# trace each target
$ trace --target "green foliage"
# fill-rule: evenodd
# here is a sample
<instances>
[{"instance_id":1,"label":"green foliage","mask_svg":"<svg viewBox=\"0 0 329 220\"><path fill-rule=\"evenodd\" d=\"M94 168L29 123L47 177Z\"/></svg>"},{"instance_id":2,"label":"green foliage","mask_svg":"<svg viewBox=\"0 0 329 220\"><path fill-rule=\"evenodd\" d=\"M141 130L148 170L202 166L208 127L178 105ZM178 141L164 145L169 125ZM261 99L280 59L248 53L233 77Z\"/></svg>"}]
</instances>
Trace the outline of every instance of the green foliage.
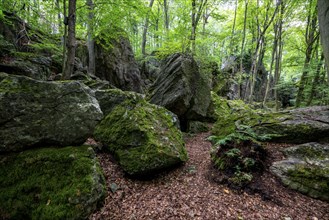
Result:
<instances>
[{"instance_id":1,"label":"green foliage","mask_svg":"<svg viewBox=\"0 0 329 220\"><path fill-rule=\"evenodd\" d=\"M260 172L264 169L264 162L266 158L266 152L262 145L249 138L245 136L238 136L233 134L221 140L216 140L217 142L213 147L211 154L211 158L214 165L224 177L224 182L226 181L234 186L242 187L248 184L252 181L254 174ZM214 137L210 138L214 140Z\"/></svg>"},{"instance_id":2,"label":"green foliage","mask_svg":"<svg viewBox=\"0 0 329 220\"><path fill-rule=\"evenodd\" d=\"M9 155L2 155L0 158L0 219L76 219L87 218L90 212L94 210L97 202L92 199L104 197L105 188L103 188L104 180L99 165L96 160L93 150L85 146L80 147L68 147L59 149L53 148L48 148L25 151L17 154ZM90 202L86 197L90 197Z\"/></svg>"}]
</instances>

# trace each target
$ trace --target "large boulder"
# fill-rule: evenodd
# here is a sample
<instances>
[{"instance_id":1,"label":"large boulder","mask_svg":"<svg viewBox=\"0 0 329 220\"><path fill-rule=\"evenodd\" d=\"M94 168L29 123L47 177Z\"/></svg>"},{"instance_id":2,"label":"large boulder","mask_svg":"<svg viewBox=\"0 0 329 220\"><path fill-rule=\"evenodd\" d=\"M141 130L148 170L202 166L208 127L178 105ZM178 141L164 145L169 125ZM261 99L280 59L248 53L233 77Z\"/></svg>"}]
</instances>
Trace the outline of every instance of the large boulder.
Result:
<instances>
[{"instance_id":1,"label":"large boulder","mask_svg":"<svg viewBox=\"0 0 329 220\"><path fill-rule=\"evenodd\" d=\"M98 103L94 96L93 92L88 87L81 83L76 81L54 82L48 82L35 80L23 76L9 75L5 73L0 73L0 122L1 126L0 135L0 152L19 151L30 147L41 146L59 146L78 145L83 143L93 132L95 127L103 116Z\"/></svg>"},{"instance_id":2,"label":"large boulder","mask_svg":"<svg viewBox=\"0 0 329 220\"><path fill-rule=\"evenodd\" d=\"M287 148L283 151L288 158L285 160L276 162L270 167L271 171L281 179L284 185L288 186L288 187L299 191L312 197L321 199L329 202L329 144L319 144L314 142Z\"/></svg>"},{"instance_id":3,"label":"large boulder","mask_svg":"<svg viewBox=\"0 0 329 220\"><path fill-rule=\"evenodd\" d=\"M161 107L147 103L145 100L135 99L129 99L114 108L96 128L94 135L95 139L102 143L114 154L122 168L127 174L138 177L147 175L179 164L187 160L187 154L181 132L175 125L178 119L174 117L172 113Z\"/></svg>"},{"instance_id":4,"label":"large boulder","mask_svg":"<svg viewBox=\"0 0 329 220\"><path fill-rule=\"evenodd\" d=\"M222 138L234 132L246 133L260 140L266 140L275 142L294 143L304 143L321 140L324 141L329 141L329 106L316 106L285 111L277 112L265 112L260 110L256 110L251 106L246 104L240 100L228 100L218 97L215 93L213 95L215 106L215 113L217 120L213 127L212 133Z\"/></svg>"},{"instance_id":5,"label":"large boulder","mask_svg":"<svg viewBox=\"0 0 329 220\"><path fill-rule=\"evenodd\" d=\"M5 155L0 155L0 219L87 219L90 214L96 209L98 204L101 203L105 196L105 181L98 162L92 147L82 146L80 147L48 148L28 150L20 153Z\"/></svg>"},{"instance_id":6,"label":"large boulder","mask_svg":"<svg viewBox=\"0 0 329 220\"><path fill-rule=\"evenodd\" d=\"M143 93L141 76L138 65L134 57L134 54L128 38L121 36L117 38L112 38L109 42L102 39L97 39L95 46L95 50L96 76L100 78L108 81L117 88L128 91L133 91Z\"/></svg>"},{"instance_id":7,"label":"large boulder","mask_svg":"<svg viewBox=\"0 0 329 220\"><path fill-rule=\"evenodd\" d=\"M314 106L312 107L302 108L286 111L275 113L267 113L255 118L250 121L250 124L256 134L266 136L272 141L280 142L299 143L305 143L313 141L318 141L320 140L325 141L329 141L329 106Z\"/></svg>"},{"instance_id":8,"label":"large boulder","mask_svg":"<svg viewBox=\"0 0 329 220\"><path fill-rule=\"evenodd\" d=\"M96 90L95 92L95 96L99 103L100 107L102 111L105 116L109 114L116 106L121 104L122 103L127 100L131 100L140 101L144 99L144 95L138 93L126 91L123 91L119 89L106 89L104 90Z\"/></svg>"},{"instance_id":9,"label":"large boulder","mask_svg":"<svg viewBox=\"0 0 329 220\"><path fill-rule=\"evenodd\" d=\"M199 71L198 66L192 56L177 53L168 57L160 69L159 76L151 87L150 89L151 93L150 98L151 103L163 106L177 115L180 119L182 124L182 128L186 127L189 120L197 121L206 119L211 100L210 91L210 87L207 82L202 76Z\"/></svg>"}]
</instances>

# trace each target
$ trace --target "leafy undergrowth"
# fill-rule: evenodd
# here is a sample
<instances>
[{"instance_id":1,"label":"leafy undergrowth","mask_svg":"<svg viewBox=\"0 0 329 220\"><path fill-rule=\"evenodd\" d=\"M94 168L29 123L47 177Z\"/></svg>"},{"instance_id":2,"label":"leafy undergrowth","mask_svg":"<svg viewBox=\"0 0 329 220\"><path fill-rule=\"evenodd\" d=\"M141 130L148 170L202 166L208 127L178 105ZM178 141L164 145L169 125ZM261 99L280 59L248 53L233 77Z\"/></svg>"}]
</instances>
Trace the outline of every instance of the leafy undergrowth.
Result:
<instances>
[{"instance_id":1,"label":"leafy undergrowth","mask_svg":"<svg viewBox=\"0 0 329 220\"><path fill-rule=\"evenodd\" d=\"M329 203L310 198L292 190L285 188L268 170L268 165L275 160L282 160L284 156L280 150L288 145L267 145L268 153L268 160L263 174L243 191L229 188L224 184L219 184L215 181L218 176L218 171L213 168L209 152L211 148L211 143L205 140L211 133L201 133L187 139L186 143L189 159L185 165L170 172L159 174L158 178L149 181L133 180L126 177L120 168L106 152L98 155L106 178L108 195L102 208L90 216L90 219L109 219L113 220L130 219L156 219L160 220L193 219L199 220L222 219L281 219L288 218L296 220L315 219L329 219Z\"/></svg>"},{"instance_id":2,"label":"leafy undergrowth","mask_svg":"<svg viewBox=\"0 0 329 220\"><path fill-rule=\"evenodd\" d=\"M267 153L265 149L262 144L254 141L250 138L236 138L231 138L230 137L219 141L219 144L215 145L214 149L213 149L211 158L215 167L218 169L218 175L222 177L218 178L220 183L225 183L232 187L237 188L242 188L250 184L255 177L261 175L265 168L265 165Z\"/></svg>"}]
</instances>

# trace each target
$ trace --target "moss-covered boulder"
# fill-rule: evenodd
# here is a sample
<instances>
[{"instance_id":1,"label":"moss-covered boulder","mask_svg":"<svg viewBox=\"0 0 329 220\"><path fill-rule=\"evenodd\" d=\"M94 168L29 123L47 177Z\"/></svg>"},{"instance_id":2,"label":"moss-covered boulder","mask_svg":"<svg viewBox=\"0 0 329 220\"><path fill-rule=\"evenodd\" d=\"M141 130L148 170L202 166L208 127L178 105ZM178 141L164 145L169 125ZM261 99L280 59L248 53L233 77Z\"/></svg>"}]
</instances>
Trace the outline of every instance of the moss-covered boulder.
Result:
<instances>
[{"instance_id":1,"label":"moss-covered boulder","mask_svg":"<svg viewBox=\"0 0 329 220\"><path fill-rule=\"evenodd\" d=\"M131 100L140 101L144 99L144 95L138 93L126 91L123 91L119 89L108 89L104 90L96 90L95 93L96 99L98 100L100 107L102 111L105 116L109 114L116 106L122 103L127 100Z\"/></svg>"},{"instance_id":2,"label":"moss-covered boulder","mask_svg":"<svg viewBox=\"0 0 329 220\"><path fill-rule=\"evenodd\" d=\"M271 171L281 179L284 185L285 185L292 189L297 190L312 197L321 199L329 202L329 144L319 144L313 142L288 148L284 150L285 155L288 156L286 160L276 162L270 167Z\"/></svg>"},{"instance_id":3,"label":"moss-covered boulder","mask_svg":"<svg viewBox=\"0 0 329 220\"><path fill-rule=\"evenodd\" d=\"M98 103L94 96L93 91L83 84L76 81L54 82L49 82L34 80L30 78L22 76L10 75L4 73L0 73L0 122L1 126L0 133L0 152L19 151L32 147L45 146L58 146L81 145L86 139L92 135L95 127L103 117L103 115Z\"/></svg>"},{"instance_id":4,"label":"moss-covered boulder","mask_svg":"<svg viewBox=\"0 0 329 220\"><path fill-rule=\"evenodd\" d=\"M93 150L91 147L81 146L82 147L47 148L30 150L14 154L0 156L0 219L86 219L96 209L98 204L105 198L105 181Z\"/></svg>"},{"instance_id":5,"label":"moss-covered boulder","mask_svg":"<svg viewBox=\"0 0 329 220\"><path fill-rule=\"evenodd\" d=\"M94 135L95 139L103 143L114 154L124 171L130 175L138 177L147 175L163 169L171 167L186 161L188 157L182 137L181 133L175 124L178 120L172 113L165 109L148 103L144 100L129 99L114 108L96 128Z\"/></svg>"},{"instance_id":6,"label":"moss-covered boulder","mask_svg":"<svg viewBox=\"0 0 329 220\"><path fill-rule=\"evenodd\" d=\"M182 128L183 130L187 128L187 123L190 119L195 121L205 120L208 116L208 110L211 100L210 91L210 87L207 82L200 73L198 65L192 56L176 53L168 57L163 63L158 74L158 77L150 88L151 93L150 96L150 102L164 107L177 115L181 121Z\"/></svg>"},{"instance_id":7,"label":"moss-covered boulder","mask_svg":"<svg viewBox=\"0 0 329 220\"><path fill-rule=\"evenodd\" d=\"M240 100L227 100L212 93L213 102L215 103L215 113L217 120L213 127L212 132L213 134L222 138L232 133L238 132L243 133L247 133L257 139L264 140L264 139L275 142L304 143L321 140L325 141L329 141L329 106L316 106L279 112L266 112L254 109Z\"/></svg>"}]
</instances>

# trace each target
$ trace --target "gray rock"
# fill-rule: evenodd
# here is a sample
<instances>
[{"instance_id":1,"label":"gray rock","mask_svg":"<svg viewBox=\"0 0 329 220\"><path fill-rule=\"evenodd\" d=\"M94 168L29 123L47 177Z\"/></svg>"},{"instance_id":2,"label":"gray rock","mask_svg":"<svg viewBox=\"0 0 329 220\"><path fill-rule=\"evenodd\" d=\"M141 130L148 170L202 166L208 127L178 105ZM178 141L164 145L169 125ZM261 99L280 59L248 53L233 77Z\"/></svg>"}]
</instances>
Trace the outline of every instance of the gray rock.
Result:
<instances>
[{"instance_id":1,"label":"gray rock","mask_svg":"<svg viewBox=\"0 0 329 220\"><path fill-rule=\"evenodd\" d=\"M137 177L153 174L161 170L175 166L187 160L187 154L181 132L176 126L177 119L172 117L172 113L162 107L150 104L142 99L128 99L115 107L96 128L94 135L95 139L99 141L113 153L116 157L123 170L130 175Z\"/></svg>"},{"instance_id":2,"label":"gray rock","mask_svg":"<svg viewBox=\"0 0 329 220\"><path fill-rule=\"evenodd\" d=\"M23 76L9 75L4 73L0 73L0 123L1 127L0 134L0 152L17 151L36 146L57 146L80 145L92 134L97 123L102 119L103 115L98 103L91 89L79 82L70 81L60 82L47 82L35 80Z\"/></svg>"},{"instance_id":3,"label":"gray rock","mask_svg":"<svg viewBox=\"0 0 329 220\"><path fill-rule=\"evenodd\" d=\"M210 87L205 79L200 75L196 61L190 56L177 53L170 56L164 63L160 69L159 76L151 87L150 89L151 93L150 98L151 103L163 106L177 115L181 120L204 120L207 116L208 109L211 101L210 91Z\"/></svg>"},{"instance_id":4,"label":"gray rock","mask_svg":"<svg viewBox=\"0 0 329 220\"><path fill-rule=\"evenodd\" d=\"M318 141L320 140L325 141L329 141L329 106L315 106L311 107L303 108L293 110L280 112L276 113L268 113L261 116L253 121L251 121L251 125L256 133L263 135L268 135L271 137L271 141L285 142L298 143L305 143L313 141Z\"/></svg>"},{"instance_id":5,"label":"gray rock","mask_svg":"<svg viewBox=\"0 0 329 220\"><path fill-rule=\"evenodd\" d=\"M270 168L271 171L282 180L283 184L287 186L292 189L297 190L311 197L329 201L329 144L310 143L300 145L284 149L285 156L289 157L285 160L272 163L274 164Z\"/></svg>"},{"instance_id":6,"label":"gray rock","mask_svg":"<svg viewBox=\"0 0 329 220\"><path fill-rule=\"evenodd\" d=\"M112 39L109 44L102 40L95 44L95 50L96 76L100 78L108 81L117 88L127 91L133 91L143 93L141 77L137 62L135 61L134 54L128 39L124 37L120 37L117 39Z\"/></svg>"},{"instance_id":7,"label":"gray rock","mask_svg":"<svg viewBox=\"0 0 329 220\"><path fill-rule=\"evenodd\" d=\"M109 89L105 90L96 90L95 93L96 99L98 100L100 107L102 111L105 116L109 114L114 108L122 103L127 100L133 100L137 102L143 99L144 99L144 95L138 93L126 91L125 92L121 90L117 89Z\"/></svg>"}]
</instances>

